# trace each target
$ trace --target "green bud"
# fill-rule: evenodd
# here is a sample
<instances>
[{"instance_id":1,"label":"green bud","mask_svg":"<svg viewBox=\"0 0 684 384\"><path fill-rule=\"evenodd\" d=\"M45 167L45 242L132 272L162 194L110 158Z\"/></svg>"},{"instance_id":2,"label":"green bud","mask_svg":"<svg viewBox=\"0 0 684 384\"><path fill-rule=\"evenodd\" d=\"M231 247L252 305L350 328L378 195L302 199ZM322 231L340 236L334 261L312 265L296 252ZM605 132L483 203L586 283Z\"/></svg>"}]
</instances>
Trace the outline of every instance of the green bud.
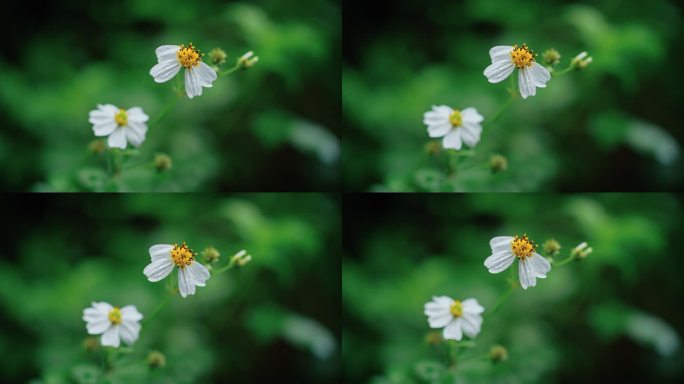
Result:
<instances>
[{"instance_id":1,"label":"green bud","mask_svg":"<svg viewBox=\"0 0 684 384\"><path fill-rule=\"evenodd\" d=\"M219 260L220 254L217 249L211 246L203 250L202 253L203 260L208 263L213 263Z\"/></svg>"},{"instance_id":2,"label":"green bud","mask_svg":"<svg viewBox=\"0 0 684 384\"><path fill-rule=\"evenodd\" d=\"M494 154L490 157L489 164L490 168L492 171L492 173L496 173L507 170L507 158L502 155L498 154Z\"/></svg>"},{"instance_id":3,"label":"green bud","mask_svg":"<svg viewBox=\"0 0 684 384\"><path fill-rule=\"evenodd\" d=\"M542 55L543 61L546 65L557 65L560 61L561 56L558 51L552 48L550 48L545 51Z\"/></svg>"},{"instance_id":4,"label":"green bud","mask_svg":"<svg viewBox=\"0 0 684 384\"><path fill-rule=\"evenodd\" d=\"M91 336L86 338L85 338L82 343L83 348L88 352L92 352L97 351L100 347L100 342L98 337Z\"/></svg>"},{"instance_id":5,"label":"green bud","mask_svg":"<svg viewBox=\"0 0 684 384\"><path fill-rule=\"evenodd\" d=\"M88 147L90 152L94 154L98 154L103 153L106 149L106 145L104 140L98 139L97 140L93 140L89 145Z\"/></svg>"},{"instance_id":6,"label":"green bud","mask_svg":"<svg viewBox=\"0 0 684 384\"><path fill-rule=\"evenodd\" d=\"M543 249L546 254L550 256L556 256L559 252L561 248L561 245L554 239L550 239L543 243Z\"/></svg>"},{"instance_id":7,"label":"green bud","mask_svg":"<svg viewBox=\"0 0 684 384\"><path fill-rule=\"evenodd\" d=\"M154 160L154 165L158 172L161 172L166 171L172 168L172 161L171 157L163 153L159 153L155 155Z\"/></svg>"},{"instance_id":8,"label":"green bud","mask_svg":"<svg viewBox=\"0 0 684 384\"><path fill-rule=\"evenodd\" d=\"M163 368L166 364L166 360L165 355L158 351L151 351L148 355L147 360L149 367L154 369L155 368Z\"/></svg>"},{"instance_id":9,"label":"green bud","mask_svg":"<svg viewBox=\"0 0 684 384\"><path fill-rule=\"evenodd\" d=\"M489 354L492 361L492 362L497 363L502 362L507 360L508 356L507 350L504 346L500 345L494 345L490 350Z\"/></svg>"},{"instance_id":10,"label":"green bud","mask_svg":"<svg viewBox=\"0 0 684 384\"><path fill-rule=\"evenodd\" d=\"M248 52L242 55L237 61L237 65L244 69L249 68L256 64L258 62L259 58L258 56L254 56L254 55L253 51L248 51Z\"/></svg>"}]
</instances>

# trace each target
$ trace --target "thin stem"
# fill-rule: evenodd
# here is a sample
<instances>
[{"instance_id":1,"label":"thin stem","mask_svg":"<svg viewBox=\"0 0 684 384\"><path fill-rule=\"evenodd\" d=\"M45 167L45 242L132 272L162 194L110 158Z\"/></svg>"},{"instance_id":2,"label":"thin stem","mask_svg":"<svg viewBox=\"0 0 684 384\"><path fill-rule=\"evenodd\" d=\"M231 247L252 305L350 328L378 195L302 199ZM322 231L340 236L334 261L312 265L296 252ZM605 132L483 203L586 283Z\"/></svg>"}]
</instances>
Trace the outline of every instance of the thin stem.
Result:
<instances>
[{"instance_id":1,"label":"thin stem","mask_svg":"<svg viewBox=\"0 0 684 384\"><path fill-rule=\"evenodd\" d=\"M211 274L213 275L222 273L231 269L235 267L236 263L234 260L231 260L227 265L221 268L215 270L213 269L211 270Z\"/></svg>"},{"instance_id":2,"label":"thin stem","mask_svg":"<svg viewBox=\"0 0 684 384\"><path fill-rule=\"evenodd\" d=\"M511 285L508 290L501 295L488 315L491 316L497 313L498 311L502 306L510 297L513 292L516 288L516 285Z\"/></svg>"},{"instance_id":3,"label":"thin stem","mask_svg":"<svg viewBox=\"0 0 684 384\"><path fill-rule=\"evenodd\" d=\"M179 99L179 95L170 100L166 105L162 111L157 117L157 118L148 124L148 128L156 125L160 123L166 116L175 105L178 99Z\"/></svg>"},{"instance_id":4,"label":"thin stem","mask_svg":"<svg viewBox=\"0 0 684 384\"><path fill-rule=\"evenodd\" d=\"M154 319L157 317L157 316L168 303L169 303L172 296L170 294L164 298L151 313L151 314L143 319L141 324L144 326L148 324Z\"/></svg>"},{"instance_id":5,"label":"thin stem","mask_svg":"<svg viewBox=\"0 0 684 384\"><path fill-rule=\"evenodd\" d=\"M574 260L575 258L575 256L571 254L570 256L563 260L553 264L553 267L559 267L564 265Z\"/></svg>"},{"instance_id":6,"label":"thin stem","mask_svg":"<svg viewBox=\"0 0 684 384\"><path fill-rule=\"evenodd\" d=\"M497 120L498 120L502 113L510 107L515 99L517 99L517 95L513 94L512 94L510 98L503 104L495 114L487 123L489 124L493 123Z\"/></svg>"},{"instance_id":7,"label":"thin stem","mask_svg":"<svg viewBox=\"0 0 684 384\"><path fill-rule=\"evenodd\" d=\"M217 73L220 75L218 76L223 76L228 75L236 71L241 68L240 64L239 63L235 63L237 64L233 67L225 71Z\"/></svg>"},{"instance_id":8,"label":"thin stem","mask_svg":"<svg viewBox=\"0 0 684 384\"><path fill-rule=\"evenodd\" d=\"M550 73L555 77L561 76L575 69L575 68L571 63L571 65L564 69L558 72L553 71L553 72Z\"/></svg>"}]
</instances>

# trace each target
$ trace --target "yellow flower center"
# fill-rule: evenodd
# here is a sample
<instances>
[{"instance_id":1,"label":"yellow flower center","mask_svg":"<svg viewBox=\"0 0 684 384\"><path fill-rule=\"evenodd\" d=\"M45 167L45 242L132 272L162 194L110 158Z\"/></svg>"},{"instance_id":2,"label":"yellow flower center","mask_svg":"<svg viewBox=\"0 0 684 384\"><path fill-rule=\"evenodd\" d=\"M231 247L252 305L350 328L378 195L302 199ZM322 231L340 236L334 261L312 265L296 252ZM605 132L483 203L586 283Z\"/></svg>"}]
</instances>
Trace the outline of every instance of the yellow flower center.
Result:
<instances>
[{"instance_id":1,"label":"yellow flower center","mask_svg":"<svg viewBox=\"0 0 684 384\"><path fill-rule=\"evenodd\" d=\"M187 48L181 44L180 48L177 52L177 58L181 65L187 69L189 69L194 66L198 66L201 61L201 57L202 55L196 47L195 48L191 42Z\"/></svg>"},{"instance_id":2,"label":"yellow flower center","mask_svg":"<svg viewBox=\"0 0 684 384\"><path fill-rule=\"evenodd\" d=\"M515 66L521 69L531 66L535 61L535 55L533 51L524 43L520 48L515 44L511 53L511 60Z\"/></svg>"},{"instance_id":3,"label":"yellow flower center","mask_svg":"<svg viewBox=\"0 0 684 384\"><path fill-rule=\"evenodd\" d=\"M452 126L457 127L461 126L462 122L462 116L460 111L458 110L453 110L449 117L450 123L451 121Z\"/></svg>"},{"instance_id":4,"label":"yellow flower center","mask_svg":"<svg viewBox=\"0 0 684 384\"><path fill-rule=\"evenodd\" d=\"M529 239L526 235L519 237L516 235L511 243L512 250L516 257L523 259L528 257L534 254L536 250L535 246Z\"/></svg>"},{"instance_id":5,"label":"yellow flower center","mask_svg":"<svg viewBox=\"0 0 684 384\"><path fill-rule=\"evenodd\" d=\"M122 319L120 308L116 307L114 307L111 311L110 309L109 316L108 314L109 319L112 324L116 325L121 323Z\"/></svg>"},{"instance_id":6,"label":"yellow flower center","mask_svg":"<svg viewBox=\"0 0 684 384\"><path fill-rule=\"evenodd\" d=\"M463 308L461 301L457 300L455 300L451 305L450 309L450 313L455 317L459 317L462 316Z\"/></svg>"},{"instance_id":7,"label":"yellow flower center","mask_svg":"<svg viewBox=\"0 0 684 384\"><path fill-rule=\"evenodd\" d=\"M119 109L119 110L115 115L115 121L119 126L123 126L127 125L128 116L126 110L124 109Z\"/></svg>"},{"instance_id":8,"label":"yellow flower center","mask_svg":"<svg viewBox=\"0 0 684 384\"><path fill-rule=\"evenodd\" d=\"M171 258L174 264L180 268L184 268L186 266L190 265L194 260L195 255L191 249L187 247L185 242L180 246L174 243L174 246L170 253L171 253Z\"/></svg>"}]
</instances>

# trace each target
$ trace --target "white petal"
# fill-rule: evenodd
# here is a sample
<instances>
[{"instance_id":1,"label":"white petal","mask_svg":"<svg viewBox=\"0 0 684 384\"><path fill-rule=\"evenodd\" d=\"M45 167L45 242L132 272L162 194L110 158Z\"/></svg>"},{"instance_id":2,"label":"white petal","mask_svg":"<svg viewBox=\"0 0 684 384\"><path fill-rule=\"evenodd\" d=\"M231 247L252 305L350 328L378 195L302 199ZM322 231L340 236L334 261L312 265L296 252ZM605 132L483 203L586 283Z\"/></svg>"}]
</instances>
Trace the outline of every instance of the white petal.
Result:
<instances>
[{"instance_id":1,"label":"white petal","mask_svg":"<svg viewBox=\"0 0 684 384\"><path fill-rule=\"evenodd\" d=\"M91 302L92 307L99 312L108 316L109 312L113 309L112 305L106 302Z\"/></svg>"},{"instance_id":2,"label":"white petal","mask_svg":"<svg viewBox=\"0 0 684 384\"><path fill-rule=\"evenodd\" d=\"M135 321L140 321L143 317L143 315L137 311L137 308L133 305L128 305L121 308L121 314L122 320L134 322Z\"/></svg>"},{"instance_id":3,"label":"white petal","mask_svg":"<svg viewBox=\"0 0 684 384\"><path fill-rule=\"evenodd\" d=\"M542 88L546 87L546 82L550 80L551 76L549 71L543 66L535 62L528 70L531 75L531 79L532 79L535 86Z\"/></svg>"},{"instance_id":4,"label":"white petal","mask_svg":"<svg viewBox=\"0 0 684 384\"><path fill-rule=\"evenodd\" d=\"M101 338L101 342L103 346L109 346L113 347L118 348L120 344L119 330L119 326L113 326L104 333Z\"/></svg>"},{"instance_id":5,"label":"white petal","mask_svg":"<svg viewBox=\"0 0 684 384\"><path fill-rule=\"evenodd\" d=\"M95 322L90 322L86 324L88 334L100 334L104 332L111 327L111 323L108 317L103 318L105 319Z\"/></svg>"},{"instance_id":6,"label":"white petal","mask_svg":"<svg viewBox=\"0 0 684 384\"><path fill-rule=\"evenodd\" d=\"M150 247L149 252L151 259L151 261L155 261L164 257L169 258L171 250L173 249L173 245L167 244L158 244Z\"/></svg>"},{"instance_id":7,"label":"white petal","mask_svg":"<svg viewBox=\"0 0 684 384\"><path fill-rule=\"evenodd\" d=\"M112 121L111 122L102 124L94 125L93 127L93 131L96 137L97 136L107 136L112 134L117 127L118 126L116 122Z\"/></svg>"},{"instance_id":8,"label":"white petal","mask_svg":"<svg viewBox=\"0 0 684 384\"><path fill-rule=\"evenodd\" d=\"M216 71L209 66L205 62L200 62L199 66L195 70L197 74L200 84L205 87L212 87L212 83L217 79L217 75Z\"/></svg>"},{"instance_id":9,"label":"white petal","mask_svg":"<svg viewBox=\"0 0 684 384\"><path fill-rule=\"evenodd\" d=\"M98 108L89 112L89 122L96 125L98 124L102 124L110 122L115 122L115 113L111 113L107 111Z\"/></svg>"},{"instance_id":10,"label":"white petal","mask_svg":"<svg viewBox=\"0 0 684 384\"><path fill-rule=\"evenodd\" d=\"M424 314L428 316L434 316L448 314L450 313L450 307L454 300L446 296L442 296L440 297L433 297L433 301L428 302L424 306Z\"/></svg>"},{"instance_id":11,"label":"white petal","mask_svg":"<svg viewBox=\"0 0 684 384\"><path fill-rule=\"evenodd\" d=\"M452 124L451 123L447 121L448 122L438 125L434 125L428 126L428 131L429 137L435 138L444 136L450 132L452 128Z\"/></svg>"},{"instance_id":12,"label":"white petal","mask_svg":"<svg viewBox=\"0 0 684 384\"><path fill-rule=\"evenodd\" d=\"M492 62L498 61L505 57L509 60L511 60L510 56L513 49L513 46L496 46L492 48L491 48L489 52Z\"/></svg>"},{"instance_id":13,"label":"white petal","mask_svg":"<svg viewBox=\"0 0 684 384\"><path fill-rule=\"evenodd\" d=\"M462 120L463 122L480 123L484 120L483 116L479 114L475 108L469 107L470 108L466 108L461 111Z\"/></svg>"},{"instance_id":14,"label":"white petal","mask_svg":"<svg viewBox=\"0 0 684 384\"><path fill-rule=\"evenodd\" d=\"M156 282L164 278L170 274L174 267L174 264L170 258L163 258L153 262L146 266L143 272L147 277L150 282Z\"/></svg>"},{"instance_id":15,"label":"white petal","mask_svg":"<svg viewBox=\"0 0 684 384\"><path fill-rule=\"evenodd\" d=\"M182 297L184 298L189 294L189 290L188 281L185 270L185 268L179 268L178 271L178 283L179 291Z\"/></svg>"},{"instance_id":16,"label":"white petal","mask_svg":"<svg viewBox=\"0 0 684 384\"><path fill-rule=\"evenodd\" d=\"M448 339L461 340L462 338L461 319L459 318L452 322L444 328L443 335L444 339Z\"/></svg>"},{"instance_id":17,"label":"white petal","mask_svg":"<svg viewBox=\"0 0 684 384\"><path fill-rule=\"evenodd\" d=\"M202 93L202 86L200 85L196 76L195 70L191 67L185 71L185 83L186 93L191 100L195 96L200 96Z\"/></svg>"},{"instance_id":18,"label":"white petal","mask_svg":"<svg viewBox=\"0 0 684 384\"><path fill-rule=\"evenodd\" d=\"M119 328L121 338L126 344L130 345L134 343L139 337L140 326L137 322L132 322L122 321Z\"/></svg>"},{"instance_id":19,"label":"white petal","mask_svg":"<svg viewBox=\"0 0 684 384\"><path fill-rule=\"evenodd\" d=\"M498 236L490 239L490 246L493 254L506 249L511 250L511 245L514 237L508 236Z\"/></svg>"},{"instance_id":20,"label":"white petal","mask_svg":"<svg viewBox=\"0 0 684 384\"><path fill-rule=\"evenodd\" d=\"M175 59L160 62L152 67L150 71L150 75L154 78L154 81L158 83L162 83L167 81L174 77L182 67L180 63Z\"/></svg>"},{"instance_id":21,"label":"white petal","mask_svg":"<svg viewBox=\"0 0 684 384\"><path fill-rule=\"evenodd\" d=\"M515 257L511 250L504 250L491 255L485 260L484 264L488 269L489 273L499 273L505 270L512 264L515 259Z\"/></svg>"},{"instance_id":22,"label":"white petal","mask_svg":"<svg viewBox=\"0 0 684 384\"><path fill-rule=\"evenodd\" d=\"M455 129L445 136L443 140L443 144L444 148L452 148L458 150L460 150L462 146L462 143L460 135L460 131L459 129Z\"/></svg>"},{"instance_id":23,"label":"white petal","mask_svg":"<svg viewBox=\"0 0 684 384\"><path fill-rule=\"evenodd\" d=\"M478 303L476 299L470 298L472 299L467 299L462 302L463 309L463 313L480 314L484 312L484 308Z\"/></svg>"},{"instance_id":24,"label":"white petal","mask_svg":"<svg viewBox=\"0 0 684 384\"><path fill-rule=\"evenodd\" d=\"M432 328L441 328L445 326L450 323L453 319L452 313L448 313L443 315L433 316L428 317L429 326Z\"/></svg>"},{"instance_id":25,"label":"white petal","mask_svg":"<svg viewBox=\"0 0 684 384\"><path fill-rule=\"evenodd\" d=\"M546 278L546 274L550 271L551 265L547 259L535 252L529 259L531 270L537 278Z\"/></svg>"},{"instance_id":26,"label":"white petal","mask_svg":"<svg viewBox=\"0 0 684 384\"><path fill-rule=\"evenodd\" d=\"M479 134L475 134L476 130L472 129L470 125L466 128L465 124L464 126L463 126L459 128L460 130L461 138L464 144L471 148L475 146L479 140L480 139Z\"/></svg>"},{"instance_id":27,"label":"white petal","mask_svg":"<svg viewBox=\"0 0 684 384\"><path fill-rule=\"evenodd\" d=\"M145 138L145 134L148 128L144 124L140 123L129 122L129 125L125 128L126 138L133 146L140 146Z\"/></svg>"},{"instance_id":28,"label":"white petal","mask_svg":"<svg viewBox=\"0 0 684 384\"><path fill-rule=\"evenodd\" d=\"M481 325L481 317L475 315L471 315L463 314L463 316L459 318L461 321L461 325L463 332L467 337L473 338L479 333Z\"/></svg>"},{"instance_id":29,"label":"white petal","mask_svg":"<svg viewBox=\"0 0 684 384\"><path fill-rule=\"evenodd\" d=\"M508 77L513 71L515 67L513 63L509 61L501 61L490 64L485 70L484 73L490 83L497 83L502 81Z\"/></svg>"},{"instance_id":30,"label":"white petal","mask_svg":"<svg viewBox=\"0 0 684 384\"><path fill-rule=\"evenodd\" d=\"M187 267L194 281L196 286L205 286L206 281L210 278L210 273L205 266L195 261L191 265Z\"/></svg>"},{"instance_id":31,"label":"white petal","mask_svg":"<svg viewBox=\"0 0 684 384\"><path fill-rule=\"evenodd\" d=\"M528 287L532 287L536 285L536 279L529 266L529 262L525 259L521 259L519 263L519 277L521 285L523 289L527 289Z\"/></svg>"},{"instance_id":32,"label":"white petal","mask_svg":"<svg viewBox=\"0 0 684 384\"><path fill-rule=\"evenodd\" d=\"M106 115L114 117L115 114L119 111L118 107L112 104L107 104L101 105L103 104L98 104L98 110L102 112L103 115Z\"/></svg>"},{"instance_id":33,"label":"white petal","mask_svg":"<svg viewBox=\"0 0 684 384\"><path fill-rule=\"evenodd\" d=\"M149 116L146 115L140 107L134 107L127 110L128 119L129 123L131 121L143 123L149 120Z\"/></svg>"},{"instance_id":34,"label":"white petal","mask_svg":"<svg viewBox=\"0 0 684 384\"><path fill-rule=\"evenodd\" d=\"M177 53L180 48L180 45L163 45L159 47L155 50L155 52L159 62L166 60L168 60L172 58L177 59Z\"/></svg>"},{"instance_id":35,"label":"white petal","mask_svg":"<svg viewBox=\"0 0 684 384\"><path fill-rule=\"evenodd\" d=\"M449 122L449 118L454 109L447 106L441 105L443 106L432 106L432 110L424 113L423 118L423 122L428 125L440 124L445 122Z\"/></svg>"},{"instance_id":36,"label":"white petal","mask_svg":"<svg viewBox=\"0 0 684 384\"><path fill-rule=\"evenodd\" d=\"M108 317L108 313L103 312L99 311L94 308L89 307L89 308L84 309L82 319L87 322L98 322L107 318Z\"/></svg>"},{"instance_id":37,"label":"white petal","mask_svg":"<svg viewBox=\"0 0 684 384\"><path fill-rule=\"evenodd\" d=\"M113 133L108 137L108 143L109 147L125 149L126 147L126 140L125 131L122 127L118 127L120 128L115 129Z\"/></svg>"},{"instance_id":38,"label":"white petal","mask_svg":"<svg viewBox=\"0 0 684 384\"><path fill-rule=\"evenodd\" d=\"M520 93L523 99L525 99L530 96L534 96L536 93L536 89L532 83L529 77L528 70L526 69L522 69L518 71L519 87Z\"/></svg>"}]
</instances>

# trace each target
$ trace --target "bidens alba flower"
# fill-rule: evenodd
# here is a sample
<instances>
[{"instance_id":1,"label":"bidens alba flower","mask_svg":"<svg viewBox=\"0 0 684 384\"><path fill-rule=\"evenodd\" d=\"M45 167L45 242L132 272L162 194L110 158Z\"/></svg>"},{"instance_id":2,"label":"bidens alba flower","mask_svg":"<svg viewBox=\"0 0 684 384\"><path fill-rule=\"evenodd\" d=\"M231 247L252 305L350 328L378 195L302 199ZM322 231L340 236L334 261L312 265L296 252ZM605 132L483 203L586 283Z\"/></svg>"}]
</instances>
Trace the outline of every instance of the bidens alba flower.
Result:
<instances>
[{"instance_id":1,"label":"bidens alba flower","mask_svg":"<svg viewBox=\"0 0 684 384\"><path fill-rule=\"evenodd\" d=\"M428 317L428 321L431 328L444 328L443 333L444 339L462 340L463 334L473 339L480 332L483 319L481 315L484 311L484 307L480 306L476 299L471 298L463 301L454 300L446 296L433 297L433 300L424 305L424 314Z\"/></svg>"},{"instance_id":2,"label":"bidens alba flower","mask_svg":"<svg viewBox=\"0 0 684 384\"><path fill-rule=\"evenodd\" d=\"M144 316L137 311L136 306L130 305L121 308L113 306L105 302L91 302L92 306L83 310L83 319L86 323L88 334L92 335L101 334L101 342L103 346L119 347L122 339L126 344L131 345L138 339L141 326L139 322Z\"/></svg>"},{"instance_id":3,"label":"bidens alba flower","mask_svg":"<svg viewBox=\"0 0 684 384\"><path fill-rule=\"evenodd\" d=\"M520 93L523 99L536 94L536 87L544 88L551 77L550 72L544 67L535 61L535 53L524 44L520 48L516 45L512 46L494 46L489 52L492 62L484 71L484 74L490 83L497 83L507 78L517 66L518 70L518 82Z\"/></svg>"},{"instance_id":4,"label":"bidens alba flower","mask_svg":"<svg viewBox=\"0 0 684 384\"><path fill-rule=\"evenodd\" d=\"M182 245L174 244L175 245L163 244L153 245L149 250L150 256L152 261L143 271L150 282L156 282L163 279L171 273L176 265L178 268L178 286L181 296L194 295L196 290L194 286L205 286L210 274L206 267L195 260L196 255L184 242Z\"/></svg>"},{"instance_id":5,"label":"bidens alba flower","mask_svg":"<svg viewBox=\"0 0 684 384\"><path fill-rule=\"evenodd\" d=\"M476 109L471 107L461 110L456 110L444 105L439 106L433 106L431 111L424 113L423 121L428 127L428 131L429 137L435 138L440 137L444 137L442 141L444 148L450 148L460 150L463 143L470 147L474 147L479 142L482 129L480 124L483 120L483 116L478 113Z\"/></svg>"},{"instance_id":6,"label":"bidens alba flower","mask_svg":"<svg viewBox=\"0 0 684 384\"><path fill-rule=\"evenodd\" d=\"M101 105L98 104L98 108L89 112L89 122L93 125L93 129L95 136L109 136L107 141L109 147L125 149L128 141L135 146L139 146L144 140L148 129L146 123L149 118L140 107L134 107L127 110L119 108L111 104Z\"/></svg>"},{"instance_id":7,"label":"bidens alba flower","mask_svg":"<svg viewBox=\"0 0 684 384\"><path fill-rule=\"evenodd\" d=\"M162 83L171 79L179 72L182 67L186 68L185 75L185 87L187 95L191 98L202 95L202 87L212 87L212 83L217 79L217 74L215 70L202 61L202 55L197 48L190 43L188 47L175 45L164 45L157 48L156 52L158 64L151 68L150 75L153 76L155 82Z\"/></svg>"},{"instance_id":8,"label":"bidens alba flower","mask_svg":"<svg viewBox=\"0 0 684 384\"><path fill-rule=\"evenodd\" d=\"M488 269L490 273L498 273L508 268L517 257L519 260L519 278L522 288L525 289L536 285L536 278L546 278L546 274L550 271L551 267L549 261L536 252L536 247L525 234L521 237L499 236L491 239L490 244L492 251L492 255L485 260L484 264Z\"/></svg>"}]
</instances>

